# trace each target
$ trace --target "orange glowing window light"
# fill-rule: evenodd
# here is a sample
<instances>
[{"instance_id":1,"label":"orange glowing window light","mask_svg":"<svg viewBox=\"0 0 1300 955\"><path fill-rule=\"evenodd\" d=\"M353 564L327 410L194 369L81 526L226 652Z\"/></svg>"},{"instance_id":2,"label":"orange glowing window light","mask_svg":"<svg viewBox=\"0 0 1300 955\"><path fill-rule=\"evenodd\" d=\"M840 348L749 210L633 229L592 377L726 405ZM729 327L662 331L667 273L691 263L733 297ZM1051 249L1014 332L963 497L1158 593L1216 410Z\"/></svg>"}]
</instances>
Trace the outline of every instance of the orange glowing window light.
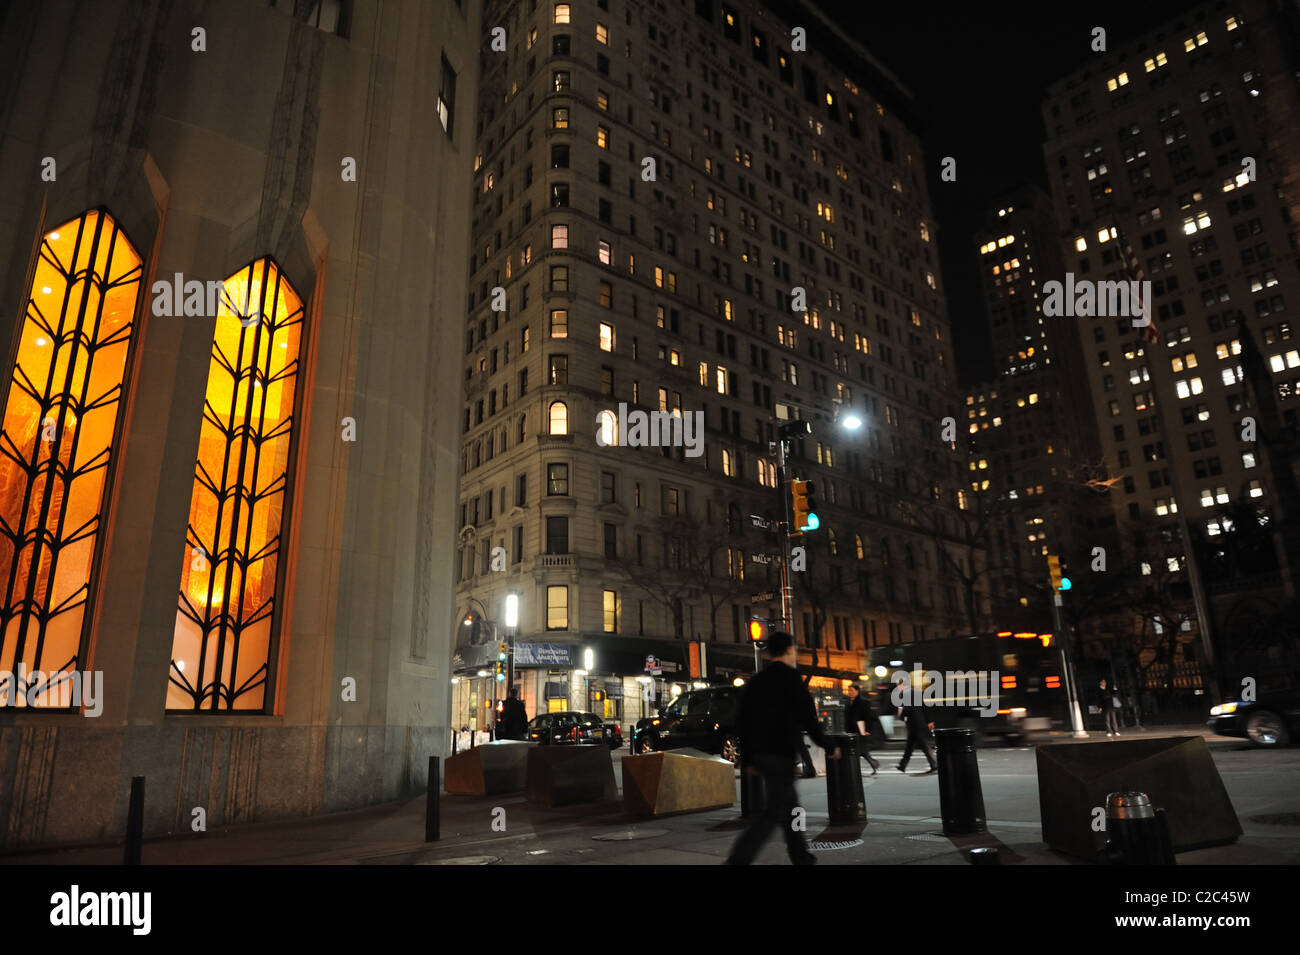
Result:
<instances>
[{"instance_id":1,"label":"orange glowing window light","mask_svg":"<svg viewBox=\"0 0 1300 955\"><path fill-rule=\"evenodd\" d=\"M997 635L999 637L1008 637L1012 636L1012 631L1004 631L1002 632L998 632Z\"/></svg>"},{"instance_id":2,"label":"orange glowing window light","mask_svg":"<svg viewBox=\"0 0 1300 955\"><path fill-rule=\"evenodd\" d=\"M214 336L186 538L167 698L168 710L264 710L278 616L276 599L287 514L304 309L300 298L273 261L263 257L226 279Z\"/></svg>"},{"instance_id":3,"label":"orange glowing window light","mask_svg":"<svg viewBox=\"0 0 1300 955\"><path fill-rule=\"evenodd\" d=\"M4 402L0 449L0 671L39 670L51 675L26 697L29 706L66 708L69 673L84 665L86 609L101 558L101 531L116 453L114 437L120 427L129 358L136 336L135 314L141 291L142 259L108 212L94 209L46 233L41 241ZM16 698L11 690L0 702L12 706Z\"/></svg>"},{"instance_id":4,"label":"orange glowing window light","mask_svg":"<svg viewBox=\"0 0 1300 955\"><path fill-rule=\"evenodd\" d=\"M1048 647L1051 645L1052 637L1052 633L1044 633L1038 634L1038 638L1042 644L1043 647Z\"/></svg>"},{"instance_id":5,"label":"orange glowing window light","mask_svg":"<svg viewBox=\"0 0 1300 955\"><path fill-rule=\"evenodd\" d=\"M1012 689L1016 688L1016 676L1007 676L1005 675L1001 677L1001 684L1003 689Z\"/></svg>"},{"instance_id":6,"label":"orange glowing window light","mask_svg":"<svg viewBox=\"0 0 1300 955\"><path fill-rule=\"evenodd\" d=\"M1011 713L1011 709L999 709L997 712L998 715L1007 715Z\"/></svg>"},{"instance_id":7,"label":"orange glowing window light","mask_svg":"<svg viewBox=\"0 0 1300 955\"><path fill-rule=\"evenodd\" d=\"M1014 639L1028 639L1030 640L1038 638L1038 634L1027 632L1019 632L1014 634Z\"/></svg>"},{"instance_id":8,"label":"orange glowing window light","mask_svg":"<svg viewBox=\"0 0 1300 955\"><path fill-rule=\"evenodd\" d=\"M1060 678L1055 676L1049 676L1045 678L1045 686L1048 688L1060 688Z\"/></svg>"}]
</instances>

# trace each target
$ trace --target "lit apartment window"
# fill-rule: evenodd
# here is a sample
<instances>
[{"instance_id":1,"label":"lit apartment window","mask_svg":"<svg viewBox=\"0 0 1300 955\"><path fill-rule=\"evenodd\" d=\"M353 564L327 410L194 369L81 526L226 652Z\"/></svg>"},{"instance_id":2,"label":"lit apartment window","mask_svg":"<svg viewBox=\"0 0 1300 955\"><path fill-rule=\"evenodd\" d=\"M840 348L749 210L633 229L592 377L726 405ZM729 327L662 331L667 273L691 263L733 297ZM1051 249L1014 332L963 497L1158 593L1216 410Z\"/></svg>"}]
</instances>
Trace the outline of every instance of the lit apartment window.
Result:
<instances>
[{"instance_id":1,"label":"lit apartment window","mask_svg":"<svg viewBox=\"0 0 1300 955\"><path fill-rule=\"evenodd\" d=\"M1248 493L1251 498L1263 497L1264 491L1260 480L1252 480L1248 486ZM1227 503L1227 495L1224 491L1223 498L1219 503ZM1222 491L1225 490L1221 488L1218 490Z\"/></svg>"},{"instance_id":2,"label":"lit apartment window","mask_svg":"<svg viewBox=\"0 0 1300 955\"><path fill-rule=\"evenodd\" d=\"M619 629L619 621L621 614L621 603L617 593L612 590L603 590L603 633L617 633Z\"/></svg>"},{"instance_id":3,"label":"lit apartment window","mask_svg":"<svg viewBox=\"0 0 1300 955\"><path fill-rule=\"evenodd\" d=\"M555 401L549 407L549 435L568 435L568 424L567 405L560 401Z\"/></svg>"},{"instance_id":4,"label":"lit apartment window","mask_svg":"<svg viewBox=\"0 0 1300 955\"><path fill-rule=\"evenodd\" d=\"M607 352L611 352L614 350L615 338L613 325L608 323L599 323L599 345L600 349Z\"/></svg>"},{"instance_id":5,"label":"lit apartment window","mask_svg":"<svg viewBox=\"0 0 1300 955\"><path fill-rule=\"evenodd\" d=\"M716 386L717 393L724 395L728 394L729 376L728 370L721 366L717 366L715 370Z\"/></svg>"},{"instance_id":6,"label":"lit apartment window","mask_svg":"<svg viewBox=\"0 0 1300 955\"><path fill-rule=\"evenodd\" d=\"M596 132L596 142L599 148L605 149L609 149L609 132L607 128L599 125Z\"/></svg>"},{"instance_id":7,"label":"lit apartment window","mask_svg":"<svg viewBox=\"0 0 1300 955\"><path fill-rule=\"evenodd\" d=\"M600 444L607 447L617 445L618 439L617 416L611 410L602 410L598 416L598 435Z\"/></svg>"},{"instance_id":8,"label":"lit apartment window","mask_svg":"<svg viewBox=\"0 0 1300 955\"><path fill-rule=\"evenodd\" d=\"M551 244L553 249L563 249L568 248L569 228L567 224L557 224L552 226L551 233Z\"/></svg>"},{"instance_id":9,"label":"lit apartment window","mask_svg":"<svg viewBox=\"0 0 1300 955\"><path fill-rule=\"evenodd\" d=\"M553 585L547 587L547 615L546 630L568 630L568 588L564 585Z\"/></svg>"},{"instance_id":10,"label":"lit apartment window","mask_svg":"<svg viewBox=\"0 0 1300 955\"><path fill-rule=\"evenodd\" d=\"M1191 395L1198 395L1203 393L1203 385L1200 377L1189 380L1180 380L1176 382L1176 388L1179 399L1188 398Z\"/></svg>"},{"instance_id":11,"label":"lit apartment window","mask_svg":"<svg viewBox=\"0 0 1300 955\"><path fill-rule=\"evenodd\" d=\"M596 28L596 36L597 42L608 46L608 28L603 24L597 23Z\"/></svg>"},{"instance_id":12,"label":"lit apartment window","mask_svg":"<svg viewBox=\"0 0 1300 955\"><path fill-rule=\"evenodd\" d=\"M1082 252L1087 250L1087 245L1086 238L1082 236L1076 238L1075 243L1076 250Z\"/></svg>"},{"instance_id":13,"label":"lit apartment window","mask_svg":"<svg viewBox=\"0 0 1300 955\"><path fill-rule=\"evenodd\" d=\"M569 24L571 20L570 4L556 4L554 7L554 23L559 24Z\"/></svg>"},{"instance_id":14,"label":"lit apartment window","mask_svg":"<svg viewBox=\"0 0 1300 955\"><path fill-rule=\"evenodd\" d=\"M567 92L570 88L570 73L567 71L555 71L553 74L553 82L554 92L559 93Z\"/></svg>"},{"instance_id":15,"label":"lit apartment window","mask_svg":"<svg viewBox=\"0 0 1300 955\"><path fill-rule=\"evenodd\" d=\"M550 314L550 334L551 338L566 338L568 325L567 318L567 310L552 310Z\"/></svg>"},{"instance_id":16,"label":"lit apartment window","mask_svg":"<svg viewBox=\"0 0 1300 955\"><path fill-rule=\"evenodd\" d=\"M569 126L569 116L570 112L567 107L557 107L552 110L552 127L555 129L567 129Z\"/></svg>"},{"instance_id":17,"label":"lit apartment window","mask_svg":"<svg viewBox=\"0 0 1300 955\"><path fill-rule=\"evenodd\" d=\"M654 273L656 287L661 288L664 286L664 269L660 266L655 266Z\"/></svg>"},{"instance_id":18,"label":"lit apartment window","mask_svg":"<svg viewBox=\"0 0 1300 955\"><path fill-rule=\"evenodd\" d=\"M547 496L567 496L569 492L569 466L565 463L547 463Z\"/></svg>"},{"instance_id":19,"label":"lit apartment window","mask_svg":"<svg viewBox=\"0 0 1300 955\"><path fill-rule=\"evenodd\" d=\"M1240 26L1240 23L1235 16L1231 16L1226 19L1225 24L1226 30L1230 32L1236 29Z\"/></svg>"},{"instance_id":20,"label":"lit apartment window","mask_svg":"<svg viewBox=\"0 0 1300 955\"><path fill-rule=\"evenodd\" d=\"M437 110L442 127L449 135L453 131L456 82L456 73L452 68L444 54L441 60L441 76L439 92L437 102Z\"/></svg>"},{"instance_id":21,"label":"lit apartment window","mask_svg":"<svg viewBox=\"0 0 1300 955\"><path fill-rule=\"evenodd\" d=\"M702 387L707 387L709 382L708 365L706 362L699 362L698 367L698 371L699 385Z\"/></svg>"},{"instance_id":22,"label":"lit apartment window","mask_svg":"<svg viewBox=\"0 0 1300 955\"><path fill-rule=\"evenodd\" d=\"M598 244L598 257L601 264L610 265L612 261L612 250L609 242L602 240Z\"/></svg>"}]
</instances>

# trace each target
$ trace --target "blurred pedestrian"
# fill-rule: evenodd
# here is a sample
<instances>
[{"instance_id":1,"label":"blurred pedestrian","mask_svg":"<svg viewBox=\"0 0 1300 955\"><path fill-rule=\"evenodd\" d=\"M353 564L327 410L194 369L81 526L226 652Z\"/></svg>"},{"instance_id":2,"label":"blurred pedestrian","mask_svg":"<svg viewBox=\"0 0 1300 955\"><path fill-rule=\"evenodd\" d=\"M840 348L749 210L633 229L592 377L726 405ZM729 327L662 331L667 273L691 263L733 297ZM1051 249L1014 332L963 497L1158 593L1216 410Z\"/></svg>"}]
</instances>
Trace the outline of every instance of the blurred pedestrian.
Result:
<instances>
[{"instance_id":1,"label":"blurred pedestrian","mask_svg":"<svg viewBox=\"0 0 1300 955\"><path fill-rule=\"evenodd\" d=\"M764 809L737 840L725 864L750 865L773 830L781 827L792 864L813 865L817 860L793 825L797 801L793 767L801 742L801 734L805 732L834 759L840 757L840 749L832 747L823 732L812 697L796 672L797 655L792 634L779 631L770 634L767 641L768 664L747 683L742 692L737 726L743 771L750 776L763 776L767 796Z\"/></svg>"},{"instance_id":2,"label":"blurred pedestrian","mask_svg":"<svg viewBox=\"0 0 1300 955\"><path fill-rule=\"evenodd\" d=\"M929 765L928 773L937 772L937 766L933 751L929 734L934 728L934 723L930 719L919 690L914 690L914 698L909 705L899 707L898 713L904 718L907 726L907 740L902 758L897 767L900 772L906 772L906 768L915 747L919 746L924 754Z\"/></svg>"},{"instance_id":3,"label":"blurred pedestrian","mask_svg":"<svg viewBox=\"0 0 1300 955\"><path fill-rule=\"evenodd\" d=\"M503 717L503 738L511 740L524 740L526 736L528 719L524 703L519 698L519 687L512 687L504 704Z\"/></svg>"},{"instance_id":4,"label":"blurred pedestrian","mask_svg":"<svg viewBox=\"0 0 1300 955\"><path fill-rule=\"evenodd\" d=\"M861 758L866 759L872 770L872 776L877 775L880 763L871 755L870 750L878 744L877 728L880 722L867 699L861 695L861 686L853 682L847 692L850 702L846 712L846 729L857 737L857 750Z\"/></svg>"},{"instance_id":5,"label":"blurred pedestrian","mask_svg":"<svg viewBox=\"0 0 1300 955\"><path fill-rule=\"evenodd\" d=\"M1117 692L1108 689L1108 682L1103 678L1099 684L1098 702L1105 716L1107 734L1108 738L1119 736L1119 714L1122 704Z\"/></svg>"}]
</instances>

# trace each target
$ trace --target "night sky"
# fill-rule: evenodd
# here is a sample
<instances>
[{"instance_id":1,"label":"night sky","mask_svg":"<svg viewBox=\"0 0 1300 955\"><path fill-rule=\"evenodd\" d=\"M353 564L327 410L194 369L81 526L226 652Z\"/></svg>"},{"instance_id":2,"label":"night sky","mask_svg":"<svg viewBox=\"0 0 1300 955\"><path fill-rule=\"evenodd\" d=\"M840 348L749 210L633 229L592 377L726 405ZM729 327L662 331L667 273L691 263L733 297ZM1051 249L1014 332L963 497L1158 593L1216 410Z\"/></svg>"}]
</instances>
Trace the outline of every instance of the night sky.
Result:
<instances>
[{"instance_id":1,"label":"night sky","mask_svg":"<svg viewBox=\"0 0 1300 955\"><path fill-rule=\"evenodd\" d=\"M1195 4L1165 0L1098 0L1088 3L985 3L877 2L873 0L819 0L820 7L911 89L921 116L931 192L940 229L940 254L954 334L960 379L963 386L991 378L994 369L987 341L972 239L987 204L999 193L1029 181L1048 189L1042 149L1045 135L1039 107L1047 85L1102 54L1090 51L1092 27L1106 27L1108 50L1114 50L1143 33L1194 8ZM957 182L943 183L938 180L939 158L950 155L957 159Z\"/></svg>"}]
</instances>

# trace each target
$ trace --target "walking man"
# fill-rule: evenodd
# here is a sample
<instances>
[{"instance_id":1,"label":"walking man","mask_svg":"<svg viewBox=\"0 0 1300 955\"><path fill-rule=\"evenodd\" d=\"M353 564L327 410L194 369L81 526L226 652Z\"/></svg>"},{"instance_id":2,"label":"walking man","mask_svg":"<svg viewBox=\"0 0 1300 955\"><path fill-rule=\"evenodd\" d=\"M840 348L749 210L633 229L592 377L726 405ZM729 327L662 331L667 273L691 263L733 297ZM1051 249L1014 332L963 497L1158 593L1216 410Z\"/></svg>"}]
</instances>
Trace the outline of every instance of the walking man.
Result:
<instances>
[{"instance_id":1,"label":"walking man","mask_svg":"<svg viewBox=\"0 0 1300 955\"><path fill-rule=\"evenodd\" d=\"M832 750L819 722L812 697L796 673L797 653L792 635L777 630L768 636L766 650L770 662L743 688L737 727L740 740L742 767L747 776L763 776L766 792L765 809L736 841L726 865L750 865L774 829L782 828L791 862L797 865L815 865L816 857L807 847L800 832L793 828L794 812L797 807L794 773L794 763L805 732L834 759L841 757L839 747Z\"/></svg>"},{"instance_id":2,"label":"walking man","mask_svg":"<svg viewBox=\"0 0 1300 955\"><path fill-rule=\"evenodd\" d=\"M931 745L929 733L933 730L934 724L929 718L919 691L914 691L915 697L910 705L900 707L898 712L906 721L908 734L903 756L897 767L900 772L906 772L906 766L916 746L920 747L926 758L929 765L928 773L937 773L937 766Z\"/></svg>"},{"instance_id":3,"label":"walking man","mask_svg":"<svg viewBox=\"0 0 1300 955\"><path fill-rule=\"evenodd\" d=\"M512 687L507 698L504 702L498 733L498 739L513 740L523 740L526 736L528 720L524 703L519 698L519 691L517 687Z\"/></svg>"},{"instance_id":4,"label":"walking man","mask_svg":"<svg viewBox=\"0 0 1300 955\"><path fill-rule=\"evenodd\" d=\"M1098 700L1105 717L1107 733L1108 738L1120 735L1118 722L1121 702L1117 693L1108 689L1108 682L1104 679L1099 682L1099 691Z\"/></svg>"},{"instance_id":5,"label":"walking man","mask_svg":"<svg viewBox=\"0 0 1300 955\"><path fill-rule=\"evenodd\" d=\"M879 722L866 698L862 696L859 684L853 682L847 691L850 702L846 712L846 725L850 732L857 734L857 748L859 755L871 765L872 776L877 775L880 763L871 755L870 750L880 742L876 728Z\"/></svg>"}]
</instances>

